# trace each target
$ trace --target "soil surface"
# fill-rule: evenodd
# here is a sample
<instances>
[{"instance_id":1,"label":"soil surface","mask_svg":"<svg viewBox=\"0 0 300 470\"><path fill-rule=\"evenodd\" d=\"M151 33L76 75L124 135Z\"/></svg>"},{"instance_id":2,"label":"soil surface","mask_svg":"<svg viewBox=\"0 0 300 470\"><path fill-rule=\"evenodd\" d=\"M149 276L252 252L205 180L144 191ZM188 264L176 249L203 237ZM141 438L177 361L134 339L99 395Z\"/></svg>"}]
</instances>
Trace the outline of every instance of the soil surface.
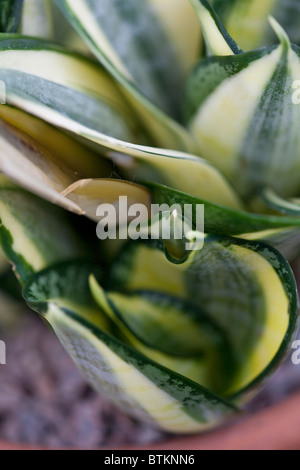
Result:
<instances>
[{"instance_id":1,"label":"soil surface","mask_svg":"<svg viewBox=\"0 0 300 470\"><path fill-rule=\"evenodd\" d=\"M8 335L0 334L6 344L7 354L7 366L0 365L0 441L31 444L57 448L73 447L86 448L120 446L127 444L143 444L159 440L163 437L159 432L129 418L108 403L107 400L95 393L87 384L48 326L42 320L28 313L27 317L19 327Z\"/></svg>"},{"instance_id":2,"label":"soil surface","mask_svg":"<svg viewBox=\"0 0 300 470\"><path fill-rule=\"evenodd\" d=\"M107 402L107 400L95 393L86 383L47 325L37 316L27 313L22 323L8 334L0 333L1 339L6 342L7 352L7 366L0 366L0 441L40 445L44 447L59 448L77 447L81 448L118 447L128 444L135 445L143 445L163 439L167 437L157 431L127 417ZM294 366L290 357L275 376L271 378L266 387L255 399L248 408L252 412L265 408L283 399L290 393L300 388L300 366Z\"/></svg>"}]
</instances>

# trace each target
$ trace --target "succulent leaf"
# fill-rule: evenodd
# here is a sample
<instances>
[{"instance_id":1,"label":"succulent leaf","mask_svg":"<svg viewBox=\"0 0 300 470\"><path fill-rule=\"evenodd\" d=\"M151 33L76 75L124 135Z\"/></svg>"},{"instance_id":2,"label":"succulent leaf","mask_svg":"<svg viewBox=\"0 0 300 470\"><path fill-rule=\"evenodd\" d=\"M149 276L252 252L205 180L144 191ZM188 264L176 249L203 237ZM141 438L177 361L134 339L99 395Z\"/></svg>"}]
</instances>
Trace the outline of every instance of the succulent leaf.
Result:
<instances>
[{"instance_id":1,"label":"succulent leaf","mask_svg":"<svg viewBox=\"0 0 300 470\"><path fill-rule=\"evenodd\" d=\"M0 218L1 222L0 233L0 243L7 258L14 266L15 272L21 283L25 282L33 273L59 261L76 259L87 254L83 244L66 219L64 212L18 187L5 177L0 175ZM60 236L56 237L59 232Z\"/></svg>"},{"instance_id":2,"label":"succulent leaf","mask_svg":"<svg viewBox=\"0 0 300 470\"><path fill-rule=\"evenodd\" d=\"M103 203L117 204L120 196L127 196L129 206L138 203L143 204L148 208L150 204L150 193L145 188L129 182L109 178L111 170L106 160L101 162L101 157L94 154L59 131L36 119L21 112L5 107L5 116L6 120L14 121L18 116L22 118L22 128L31 133L31 136L9 125L0 122L0 171L20 186L45 199L63 208L80 215L84 215L98 222L97 211L98 206ZM42 130L45 134L45 147L32 138L32 134L36 135ZM71 148L75 152L70 155ZM95 178L89 178L92 174ZM81 168L81 172L77 171Z\"/></svg>"},{"instance_id":3,"label":"succulent leaf","mask_svg":"<svg viewBox=\"0 0 300 470\"><path fill-rule=\"evenodd\" d=\"M225 417L237 411L234 405L208 391L203 387L148 358L124 342L112 335L109 328L102 327L87 319L87 312L94 312L99 319L103 313L91 296L88 285L89 275L93 273L93 267L68 265L40 273L28 283L23 293L31 307L44 315L54 329L61 342L95 388L108 396L116 405L134 416L170 432L189 433L211 428L215 424L223 421ZM65 286L69 286L68 292L65 291ZM82 300L86 299L83 307ZM75 288L70 290L70 285Z\"/></svg>"},{"instance_id":4,"label":"succulent leaf","mask_svg":"<svg viewBox=\"0 0 300 470\"><path fill-rule=\"evenodd\" d=\"M290 267L281 253L292 259L300 250L300 183L299 98L300 49L288 39L293 26L286 31L275 19L283 4L279 1L223 0L32 0L0 2L0 57L0 90L7 105L0 107L0 244L22 287L24 297L29 306L47 320L90 384L127 412L168 432L187 433L207 430L236 415L258 387L287 355L297 326L299 312L296 282ZM279 44L244 53L234 40L245 40L241 15L253 20L258 42L264 37L267 11ZM100 203L113 208L112 226L118 241L99 241L95 235ZM133 224L125 209L117 211L120 196L127 196L127 206L138 203L147 209ZM186 127L182 122L182 87L201 54L201 29L206 43L206 54L188 80L185 107ZM7 267L0 252L0 303L6 284ZM204 207L204 227L200 226L198 206ZM183 224L187 230L179 240L176 229ZM169 237L163 236L162 221L168 223ZM218 10L231 28L228 33L218 15ZM158 214L152 212L151 202L160 206ZM131 238L132 242L124 242L123 231ZM288 2L287 17L292 13ZM256 39L248 35L249 44Z\"/></svg>"},{"instance_id":5,"label":"succulent leaf","mask_svg":"<svg viewBox=\"0 0 300 470\"><path fill-rule=\"evenodd\" d=\"M184 191L190 191L196 195L217 202L222 202L230 207L242 207L239 199L233 190L218 171L206 162L198 157L180 152L145 146L135 143L139 138L143 141L144 135L136 118L112 81L108 78L107 74L92 61L78 54L72 54L56 46L38 40L15 37L0 41L0 76L6 83L7 103L71 133L87 143L122 167L129 177L136 181L150 177ZM131 165L123 154L133 157Z\"/></svg>"},{"instance_id":6,"label":"succulent leaf","mask_svg":"<svg viewBox=\"0 0 300 470\"><path fill-rule=\"evenodd\" d=\"M263 243L246 241L221 237L207 236L203 250L194 252L183 265L175 265L169 262L154 244L132 243L130 249L126 248L113 267L108 290L112 288L135 293L141 291L162 292L183 299L197 306L223 333L229 342L233 356L237 359L229 367L226 374L230 377L230 370L236 372L226 394L240 395L247 389L252 388L252 382L265 375L276 355L276 348L281 349L281 343L284 339L284 332L289 320L282 315L287 299L291 299L290 295L283 294L276 310L269 302L273 297L272 290L277 281L286 285L287 292L290 288L290 281L284 279L286 271L281 262L277 262L281 256L273 249ZM263 332L260 339L257 335L260 321ZM297 308L296 297L293 308ZM227 364L231 363L227 355ZM278 326L277 333L273 335ZM264 364L263 355L266 360Z\"/></svg>"},{"instance_id":7,"label":"succulent leaf","mask_svg":"<svg viewBox=\"0 0 300 470\"><path fill-rule=\"evenodd\" d=\"M298 126L300 117L300 108L293 103L293 82L297 79L299 68L299 49L291 44L285 32L273 18L271 23L281 43L277 46L228 57L217 56L203 60L191 76L187 89L187 121L190 129L197 141L199 152L203 155L226 175L246 201L254 200L266 186L272 189L282 197L297 197L300 190L299 167L300 163Z\"/></svg>"},{"instance_id":8,"label":"succulent leaf","mask_svg":"<svg viewBox=\"0 0 300 470\"><path fill-rule=\"evenodd\" d=\"M177 58L180 50L179 45L181 39L176 38L177 47L173 48L173 42L177 36L173 28L168 28L162 20L164 9L159 8L156 1L149 1L129 0L125 2L118 0L79 0L75 2L68 0L58 0L57 4L103 65L121 86L128 99L158 145L167 148L175 148L185 151L193 151L194 145L192 138L180 124L174 120L170 116L178 117L178 100L184 78L184 74L186 59L182 60L184 54ZM200 27L194 22L193 12L187 1L181 17L176 16L182 21L186 20L187 34L197 35ZM171 12L176 10L176 3ZM115 35L115 28L119 30Z\"/></svg>"},{"instance_id":9,"label":"succulent leaf","mask_svg":"<svg viewBox=\"0 0 300 470\"><path fill-rule=\"evenodd\" d=\"M31 307L44 315L50 323L64 346L92 384L134 415L142 417L171 432L192 432L209 428L236 410L221 396L234 394L237 398L273 369L287 349L296 320L297 303L291 271L277 252L263 244L231 239L208 238L205 252L196 252L185 265L173 265L155 245L132 243L114 267L106 292L95 279L93 266L66 265L49 269L30 279L24 290L24 296ZM206 334L202 342L202 355L197 359L175 357L181 353L188 353L188 343L178 336L178 329L182 321L187 321L187 328L193 328L193 321L200 322ZM164 352L155 350L155 324L161 314L172 317L174 324L167 333ZM168 413L162 414L160 410L166 399L169 404ZM207 390L206 385L221 391L220 397ZM244 277L244 288L240 276L235 276L242 270ZM97 303L93 300L89 288L89 281ZM150 397L153 393L156 401L154 409ZM110 326L100 325L104 317ZM270 295L275 284L277 296ZM194 409L192 415L188 411L186 404ZM179 399L178 386L184 392ZM109 284L114 286L115 291L109 292ZM155 316L147 314L155 308ZM229 341L225 348L224 335ZM108 373L102 375L103 365ZM195 399L190 402L191 392ZM143 388L144 394L137 394ZM77 282L70 281L76 276ZM181 404L179 412L178 399Z\"/></svg>"},{"instance_id":10,"label":"succulent leaf","mask_svg":"<svg viewBox=\"0 0 300 470\"><path fill-rule=\"evenodd\" d=\"M213 5L230 35L235 39L244 50L249 50L264 46L269 46L276 43L276 38L268 26L268 16L272 14L287 32L293 43L299 45L300 43L299 22L300 6L297 0L222 0L212 0Z\"/></svg>"},{"instance_id":11,"label":"succulent leaf","mask_svg":"<svg viewBox=\"0 0 300 470\"><path fill-rule=\"evenodd\" d=\"M22 12L23 0L0 0L0 33L12 33L17 31L21 17Z\"/></svg>"},{"instance_id":12,"label":"succulent leaf","mask_svg":"<svg viewBox=\"0 0 300 470\"><path fill-rule=\"evenodd\" d=\"M242 51L227 32L208 0L190 0L191 3L197 14L201 24L202 32L205 38L207 55L212 56L216 55L221 56L227 56L241 53Z\"/></svg>"},{"instance_id":13,"label":"succulent leaf","mask_svg":"<svg viewBox=\"0 0 300 470\"><path fill-rule=\"evenodd\" d=\"M21 19L20 32L25 36L40 37L50 39L53 37L54 31L53 19L51 11L51 0L23 0L22 18Z\"/></svg>"},{"instance_id":14,"label":"succulent leaf","mask_svg":"<svg viewBox=\"0 0 300 470\"><path fill-rule=\"evenodd\" d=\"M277 214L259 214L226 207L221 204L217 204L191 195L160 184L145 182L145 186L149 187L152 193L153 201L157 204L167 204L171 207L178 204L184 212L184 205L190 205L193 209L193 225L197 226L196 210L197 206L204 205L205 211L204 222L206 233L223 234L225 226L228 234L236 236L240 236L246 234L253 239L265 239L270 240L271 246L274 242L280 252L280 242L278 245L276 234L278 233L279 240L283 237L291 235L293 239L296 233L300 234L300 222L299 213L295 210L283 212L288 215L284 216ZM278 211L282 210L277 201L277 205L272 207ZM298 254L298 249L296 241L294 240L296 251ZM291 250L289 257L295 256ZM272 238L267 238L271 231ZM292 209L298 209L294 204ZM266 231L266 235L261 233ZM281 204L284 201L280 200Z\"/></svg>"}]
</instances>

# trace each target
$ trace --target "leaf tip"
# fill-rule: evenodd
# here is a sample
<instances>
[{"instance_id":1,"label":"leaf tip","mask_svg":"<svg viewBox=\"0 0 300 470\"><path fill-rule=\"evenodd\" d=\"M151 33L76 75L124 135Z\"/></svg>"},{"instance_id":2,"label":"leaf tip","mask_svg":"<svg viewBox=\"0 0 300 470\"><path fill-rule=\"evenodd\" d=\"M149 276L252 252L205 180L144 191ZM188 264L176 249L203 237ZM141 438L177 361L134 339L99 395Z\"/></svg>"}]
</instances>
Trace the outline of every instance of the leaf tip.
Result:
<instances>
[{"instance_id":1,"label":"leaf tip","mask_svg":"<svg viewBox=\"0 0 300 470\"><path fill-rule=\"evenodd\" d=\"M281 44L284 48L289 49L291 45L291 43L288 35L284 29L281 25L273 16L269 16L269 22L272 28L279 40Z\"/></svg>"}]
</instances>

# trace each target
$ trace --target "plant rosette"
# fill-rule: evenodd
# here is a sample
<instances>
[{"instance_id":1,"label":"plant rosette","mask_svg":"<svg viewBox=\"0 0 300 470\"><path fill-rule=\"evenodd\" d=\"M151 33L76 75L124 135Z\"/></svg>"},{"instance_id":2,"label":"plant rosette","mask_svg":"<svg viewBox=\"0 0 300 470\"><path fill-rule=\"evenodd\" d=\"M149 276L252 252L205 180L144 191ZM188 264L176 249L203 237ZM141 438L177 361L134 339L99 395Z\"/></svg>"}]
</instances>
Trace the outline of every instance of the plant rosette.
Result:
<instances>
[{"instance_id":1,"label":"plant rosette","mask_svg":"<svg viewBox=\"0 0 300 470\"><path fill-rule=\"evenodd\" d=\"M288 354L298 323L298 302L296 282L288 261L299 253L300 230L299 205L299 107L293 103L293 83L299 70L299 48L291 44L287 34L275 20L270 20L280 44L244 53L227 32L210 3L204 0L126 0L60 0L56 2L25 2L12 2L8 10L1 1L0 79L5 86L5 106L0 106L0 243L7 258L13 265L27 304L49 322L58 338L93 387L131 415L171 433L187 434L208 430L237 415ZM115 206L120 197L126 196L132 206L139 204L149 208L151 203L184 209L185 204L191 208L191 235L205 242L186 253L174 237L166 241L157 231L155 239L103 243L96 239L97 206L104 204ZM197 231L197 206L204 206L204 233ZM146 229L156 228L158 220L150 219ZM207 56L201 59L201 35ZM177 212L170 210L166 217L173 220ZM268 26L261 20L262 38Z\"/></svg>"}]
</instances>

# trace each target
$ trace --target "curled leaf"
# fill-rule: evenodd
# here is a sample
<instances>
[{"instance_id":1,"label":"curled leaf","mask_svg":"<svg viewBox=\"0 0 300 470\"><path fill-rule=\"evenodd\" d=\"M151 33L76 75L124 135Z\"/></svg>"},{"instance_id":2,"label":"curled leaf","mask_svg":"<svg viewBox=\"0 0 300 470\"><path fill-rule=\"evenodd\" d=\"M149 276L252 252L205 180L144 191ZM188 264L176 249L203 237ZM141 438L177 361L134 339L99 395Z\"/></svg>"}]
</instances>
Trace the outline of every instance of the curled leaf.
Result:
<instances>
[{"instance_id":1,"label":"curled leaf","mask_svg":"<svg viewBox=\"0 0 300 470\"><path fill-rule=\"evenodd\" d=\"M88 285L89 275L93 273L93 266L65 265L57 269L45 271L31 280L24 289L24 296L31 307L41 313L50 323L63 345L93 386L128 413L162 429L169 432L189 433L209 429L229 416L237 412L235 406L196 383L150 359L113 335L109 327L98 326L103 314L91 296ZM92 310L98 319L98 325L88 319Z\"/></svg>"},{"instance_id":2,"label":"curled leaf","mask_svg":"<svg viewBox=\"0 0 300 470\"><path fill-rule=\"evenodd\" d=\"M4 176L0 176L0 242L7 259L13 264L16 275L23 284L31 274L56 262L81 258L86 252L84 246L65 217L63 211L56 207L19 188Z\"/></svg>"}]
</instances>

